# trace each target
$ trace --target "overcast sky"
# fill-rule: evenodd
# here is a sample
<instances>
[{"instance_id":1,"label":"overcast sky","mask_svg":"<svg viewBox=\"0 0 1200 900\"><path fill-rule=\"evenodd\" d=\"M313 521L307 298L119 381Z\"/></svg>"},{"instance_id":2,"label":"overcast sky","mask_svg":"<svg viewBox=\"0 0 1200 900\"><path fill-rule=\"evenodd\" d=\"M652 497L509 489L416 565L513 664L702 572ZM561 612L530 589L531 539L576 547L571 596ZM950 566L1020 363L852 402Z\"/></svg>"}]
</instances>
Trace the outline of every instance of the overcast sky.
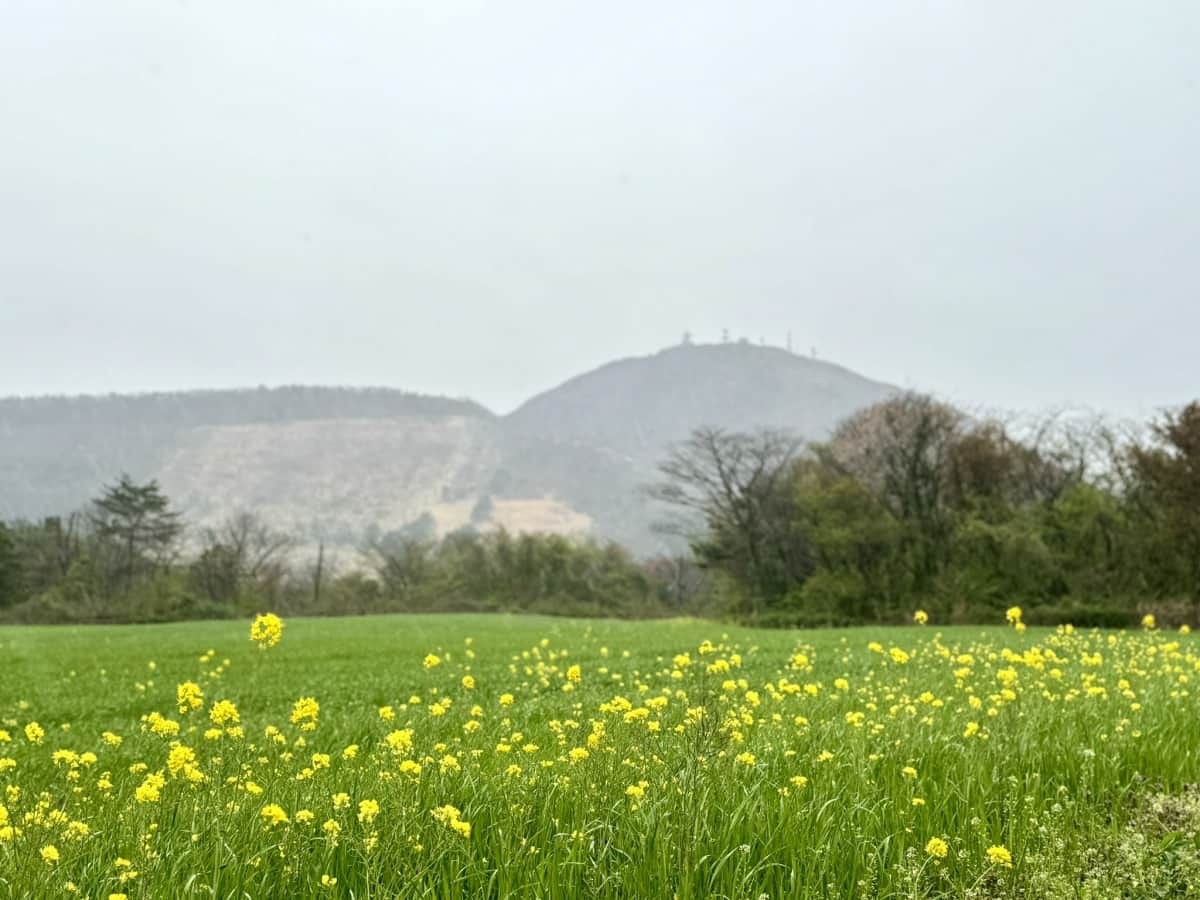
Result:
<instances>
[{"instance_id":1,"label":"overcast sky","mask_svg":"<svg viewBox=\"0 0 1200 900\"><path fill-rule=\"evenodd\" d=\"M476 398L498 410L610 358L654 352L689 330L701 341L731 334L798 346L872 376L974 405L1036 409L1068 402L1131 415L1200 396L1200 2L1172 2L705 2L355 2L0 0L0 393L94 392L288 383L376 384Z\"/></svg>"}]
</instances>

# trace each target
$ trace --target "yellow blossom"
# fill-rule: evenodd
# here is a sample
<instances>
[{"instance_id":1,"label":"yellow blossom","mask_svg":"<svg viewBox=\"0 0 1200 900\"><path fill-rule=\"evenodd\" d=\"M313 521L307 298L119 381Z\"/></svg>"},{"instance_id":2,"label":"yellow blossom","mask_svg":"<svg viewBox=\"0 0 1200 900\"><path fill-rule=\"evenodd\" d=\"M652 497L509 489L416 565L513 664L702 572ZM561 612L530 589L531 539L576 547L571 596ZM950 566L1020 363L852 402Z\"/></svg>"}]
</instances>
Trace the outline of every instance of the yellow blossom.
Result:
<instances>
[{"instance_id":1,"label":"yellow blossom","mask_svg":"<svg viewBox=\"0 0 1200 900\"><path fill-rule=\"evenodd\" d=\"M276 804L268 804L260 810L260 815L269 826L289 823L289 819L284 809L280 806Z\"/></svg>"},{"instance_id":2,"label":"yellow blossom","mask_svg":"<svg viewBox=\"0 0 1200 900\"><path fill-rule=\"evenodd\" d=\"M446 805L431 810L433 818L465 838L469 838L471 833L471 827L469 823L462 820L460 810L451 805Z\"/></svg>"},{"instance_id":3,"label":"yellow blossom","mask_svg":"<svg viewBox=\"0 0 1200 900\"><path fill-rule=\"evenodd\" d=\"M302 730L308 731L315 730L319 713L319 704L317 700L311 697L303 697L295 702L290 718L291 724L298 724Z\"/></svg>"},{"instance_id":4,"label":"yellow blossom","mask_svg":"<svg viewBox=\"0 0 1200 900\"><path fill-rule=\"evenodd\" d=\"M194 682L188 681L177 685L177 702L180 714L185 714L201 708L203 704L203 692L199 685Z\"/></svg>"},{"instance_id":5,"label":"yellow blossom","mask_svg":"<svg viewBox=\"0 0 1200 900\"><path fill-rule=\"evenodd\" d=\"M362 800L358 806L358 821L365 823L372 823L380 811L380 807L377 801L373 800Z\"/></svg>"},{"instance_id":6,"label":"yellow blossom","mask_svg":"<svg viewBox=\"0 0 1200 900\"><path fill-rule=\"evenodd\" d=\"M225 698L213 704L209 711L209 716L212 723L220 728L238 724L240 720L240 714L235 704Z\"/></svg>"},{"instance_id":7,"label":"yellow blossom","mask_svg":"<svg viewBox=\"0 0 1200 900\"><path fill-rule=\"evenodd\" d=\"M250 639L258 644L260 649L264 650L277 645L280 641L283 633L284 623L275 613L258 614L250 626Z\"/></svg>"},{"instance_id":8,"label":"yellow blossom","mask_svg":"<svg viewBox=\"0 0 1200 900\"><path fill-rule=\"evenodd\" d=\"M992 845L986 851L986 857L988 862L992 864L1011 868L1013 864L1011 852L1005 847L1001 845Z\"/></svg>"}]
</instances>

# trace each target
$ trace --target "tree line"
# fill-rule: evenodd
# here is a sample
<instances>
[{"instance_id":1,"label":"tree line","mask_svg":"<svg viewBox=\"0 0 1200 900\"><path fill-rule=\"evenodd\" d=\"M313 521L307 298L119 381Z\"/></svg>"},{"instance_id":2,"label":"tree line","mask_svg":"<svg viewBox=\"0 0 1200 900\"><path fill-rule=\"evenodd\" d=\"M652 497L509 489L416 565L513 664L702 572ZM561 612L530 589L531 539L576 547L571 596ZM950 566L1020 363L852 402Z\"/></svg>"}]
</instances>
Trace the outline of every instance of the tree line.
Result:
<instances>
[{"instance_id":1,"label":"tree line","mask_svg":"<svg viewBox=\"0 0 1200 900\"><path fill-rule=\"evenodd\" d=\"M220 526L186 534L184 521L155 482L138 483L123 475L80 513L35 522L0 522L0 622L138 622L243 616L267 609L293 615L328 615L430 611L502 611L595 616L649 617L691 611L693 567L683 560L638 561L617 544L573 540L559 535L521 534L465 528L438 540L431 526L371 535L349 566L324 546L307 547L250 513L235 514Z\"/></svg>"},{"instance_id":2,"label":"tree line","mask_svg":"<svg viewBox=\"0 0 1200 900\"><path fill-rule=\"evenodd\" d=\"M1026 428L991 417L973 416L927 395L902 393L844 420L827 442L803 447L786 433L766 430L748 434L703 427L668 456L650 493L676 513L661 527L688 536L698 566L713 576L709 588L718 606L743 619L779 626L905 621L918 607L946 622L994 621L1007 606L1022 605L1031 622L1115 626L1133 624L1150 611L1163 621L1196 624L1200 611L1200 402L1163 414L1140 431L1060 416Z\"/></svg>"},{"instance_id":3,"label":"tree line","mask_svg":"<svg viewBox=\"0 0 1200 900\"><path fill-rule=\"evenodd\" d=\"M1200 402L1161 415L1141 431L1119 430L1100 422L1058 418L1031 426L971 415L929 396L905 392L842 421L827 442L805 445L783 431L736 432L702 427L668 453L648 493L665 513L659 529L684 539L691 552L639 561L618 544L467 527L438 540L433 525L368 536L351 566L323 547L304 546L247 511L217 526L190 530L156 483L121 477L78 514L36 521L0 521L0 620L16 622L125 622L242 616L261 610L317 615L430 611L503 611L602 616L702 615L779 626L903 622L919 607L943 622L995 621L1008 606L1021 605L1031 623L1124 626L1152 611L1163 623L1200 623Z\"/></svg>"}]
</instances>

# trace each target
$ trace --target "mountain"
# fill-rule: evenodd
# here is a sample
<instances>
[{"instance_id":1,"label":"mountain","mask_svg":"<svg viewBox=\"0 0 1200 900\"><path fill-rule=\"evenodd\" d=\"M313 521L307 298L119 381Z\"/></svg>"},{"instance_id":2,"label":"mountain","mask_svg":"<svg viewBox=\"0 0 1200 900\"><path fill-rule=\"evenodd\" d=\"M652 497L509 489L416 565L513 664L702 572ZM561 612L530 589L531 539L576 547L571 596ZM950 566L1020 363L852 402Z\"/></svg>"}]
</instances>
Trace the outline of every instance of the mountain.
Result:
<instances>
[{"instance_id":1,"label":"mountain","mask_svg":"<svg viewBox=\"0 0 1200 900\"><path fill-rule=\"evenodd\" d=\"M197 449L203 455L206 440L220 445L219 435L235 442L303 423L337 423L335 430L342 430L347 419L371 423L462 420L488 423L495 417L473 401L425 396L384 388L288 387L241 390L215 390L124 395L0 399L0 518L32 518L64 514L80 507L122 471L139 478L156 477L179 493L174 499L195 498L195 503L183 503L190 513L206 491L240 480L242 460L213 453L206 478L180 480L169 476L175 466L192 473ZM263 498L261 490L227 499L242 506ZM304 495L300 484L285 477L280 491L297 491L297 501ZM322 458L319 452L309 456L316 461Z\"/></svg>"},{"instance_id":2,"label":"mountain","mask_svg":"<svg viewBox=\"0 0 1200 900\"><path fill-rule=\"evenodd\" d=\"M843 367L773 348L743 342L704 345L682 344L648 356L618 360L573 378L555 388L535 396L502 420L508 458L519 462L556 495L591 516L597 531L645 552L663 547L663 539L652 530L657 515L640 489L656 477L656 466L672 443L684 440L699 425L714 425L737 431L766 427L787 429L808 440L822 439L844 417L893 393L897 388L865 378Z\"/></svg>"},{"instance_id":3,"label":"mountain","mask_svg":"<svg viewBox=\"0 0 1200 900\"><path fill-rule=\"evenodd\" d=\"M761 426L787 428L808 439L822 438L842 418L896 390L837 366L777 349L738 343L671 347L654 355L615 361L532 398L508 416L498 417L473 401L412 394L384 388L291 387L113 396L0 399L0 518L35 518L77 510L122 471L138 479L155 478L195 525L214 524L235 511L250 510L307 541L359 547L365 535L418 527L445 533L466 526L598 534L650 554L664 545L651 526L655 515L641 491L668 446L702 423L740 430Z\"/></svg>"},{"instance_id":4,"label":"mountain","mask_svg":"<svg viewBox=\"0 0 1200 900\"><path fill-rule=\"evenodd\" d=\"M896 388L867 379L839 366L779 349L742 342L706 345L679 345L650 356L618 360L579 376L526 402L505 419L506 430L513 434L532 435L603 449L639 461L656 462L666 445L685 439L698 424L718 425L735 431L764 427L786 428L811 439L825 435L848 413L878 401Z\"/></svg>"}]
</instances>

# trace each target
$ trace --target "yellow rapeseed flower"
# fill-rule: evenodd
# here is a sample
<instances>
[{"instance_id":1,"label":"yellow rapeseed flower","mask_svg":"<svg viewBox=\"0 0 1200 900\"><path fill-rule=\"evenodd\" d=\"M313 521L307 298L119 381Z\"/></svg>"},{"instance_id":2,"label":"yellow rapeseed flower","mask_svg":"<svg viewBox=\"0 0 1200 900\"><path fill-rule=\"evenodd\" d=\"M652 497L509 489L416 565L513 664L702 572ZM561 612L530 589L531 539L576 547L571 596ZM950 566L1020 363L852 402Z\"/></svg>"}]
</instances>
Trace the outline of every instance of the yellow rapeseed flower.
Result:
<instances>
[{"instance_id":1,"label":"yellow rapeseed flower","mask_svg":"<svg viewBox=\"0 0 1200 900\"><path fill-rule=\"evenodd\" d=\"M177 702L180 714L185 714L201 708L204 703L202 690L199 685L191 681L187 681L177 685Z\"/></svg>"},{"instance_id":2,"label":"yellow rapeseed flower","mask_svg":"<svg viewBox=\"0 0 1200 900\"><path fill-rule=\"evenodd\" d=\"M269 826L289 823L289 819L285 810L277 804L267 804L261 810L260 815Z\"/></svg>"},{"instance_id":3,"label":"yellow rapeseed flower","mask_svg":"<svg viewBox=\"0 0 1200 900\"><path fill-rule=\"evenodd\" d=\"M225 698L213 704L209 711L209 717L213 724L219 727L224 727L232 725L237 725L240 721L240 714L235 704Z\"/></svg>"},{"instance_id":4,"label":"yellow rapeseed flower","mask_svg":"<svg viewBox=\"0 0 1200 900\"><path fill-rule=\"evenodd\" d=\"M281 618L274 613L258 614L250 626L250 639L259 645L262 650L276 646L281 640L284 624Z\"/></svg>"},{"instance_id":5,"label":"yellow rapeseed flower","mask_svg":"<svg viewBox=\"0 0 1200 900\"><path fill-rule=\"evenodd\" d=\"M303 697L295 702L290 718L291 723L299 725L302 730L308 731L315 730L319 713L319 702L313 697Z\"/></svg>"},{"instance_id":6,"label":"yellow rapeseed flower","mask_svg":"<svg viewBox=\"0 0 1200 900\"><path fill-rule=\"evenodd\" d=\"M405 754L413 748L413 731L410 729L400 729L390 732L385 738L385 742L390 749L398 755Z\"/></svg>"},{"instance_id":7,"label":"yellow rapeseed flower","mask_svg":"<svg viewBox=\"0 0 1200 900\"><path fill-rule=\"evenodd\" d=\"M986 857L988 862L992 864L1011 868L1013 864L1011 852L1005 847L1001 845L992 845L986 851Z\"/></svg>"},{"instance_id":8,"label":"yellow rapeseed flower","mask_svg":"<svg viewBox=\"0 0 1200 900\"><path fill-rule=\"evenodd\" d=\"M462 819L460 810L451 805L445 805L431 810L433 818L465 838L469 838L471 833L471 825Z\"/></svg>"},{"instance_id":9,"label":"yellow rapeseed flower","mask_svg":"<svg viewBox=\"0 0 1200 900\"><path fill-rule=\"evenodd\" d=\"M161 791L165 786L166 782L163 775L158 772L147 774L142 782L135 790L135 800L139 803L150 803L160 801Z\"/></svg>"},{"instance_id":10,"label":"yellow rapeseed flower","mask_svg":"<svg viewBox=\"0 0 1200 900\"><path fill-rule=\"evenodd\" d=\"M358 808L358 821L365 823L372 823L381 810L378 801L368 799L360 802Z\"/></svg>"}]
</instances>

